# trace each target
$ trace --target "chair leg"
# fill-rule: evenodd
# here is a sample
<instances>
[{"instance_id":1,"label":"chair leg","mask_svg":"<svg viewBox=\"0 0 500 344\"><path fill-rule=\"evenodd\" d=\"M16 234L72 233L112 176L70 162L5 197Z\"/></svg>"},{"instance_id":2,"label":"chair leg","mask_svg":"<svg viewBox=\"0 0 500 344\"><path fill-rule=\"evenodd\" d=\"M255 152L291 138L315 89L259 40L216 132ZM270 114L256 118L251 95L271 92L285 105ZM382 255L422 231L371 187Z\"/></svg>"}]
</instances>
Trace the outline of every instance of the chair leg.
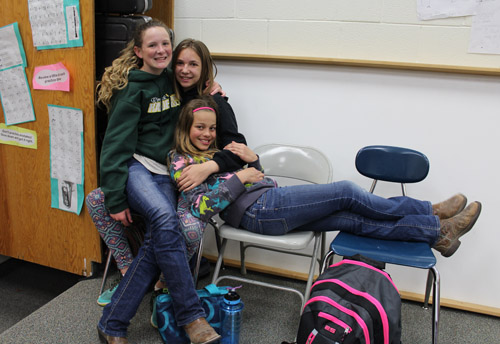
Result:
<instances>
[{"instance_id":1,"label":"chair leg","mask_svg":"<svg viewBox=\"0 0 500 344\"><path fill-rule=\"evenodd\" d=\"M434 275L430 268L428 271L428 273L426 285L425 295L423 308L427 310L429 306L428 301L429 303L430 293L434 283Z\"/></svg>"},{"instance_id":2,"label":"chair leg","mask_svg":"<svg viewBox=\"0 0 500 344\"><path fill-rule=\"evenodd\" d=\"M111 261L112 255L112 253L110 249L108 249L108 254L107 258L104 272L103 277L101 284L99 295L99 296L103 293L105 284L107 277L108 272Z\"/></svg>"},{"instance_id":3,"label":"chair leg","mask_svg":"<svg viewBox=\"0 0 500 344\"><path fill-rule=\"evenodd\" d=\"M223 239L222 242L221 249L217 260L212 279L212 284L215 284L216 281L220 272L221 267L223 259L223 257L227 242L227 239Z\"/></svg>"},{"instance_id":4,"label":"chair leg","mask_svg":"<svg viewBox=\"0 0 500 344\"><path fill-rule=\"evenodd\" d=\"M324 257L322 262L321 267L320 273L323 273L330 264L331 259L333 259L334 253L333 251L329 251Z\"/></svg>"},{"instance_id":5,"label":"chair leg","mask_svg":"<svg viewBox=\"0 0 500 344\"><path fill-rule=\"evenodd\" d=\"M326 232L322 232L321 235L321 247L320 260L325 256L326 250ZM320 273L323 269L322 265L323 261L320 261L319 269Z\"/></svg>"},{"instance_id":6,"label":"chair leg","mask_svg":"<svg viewBox=\"0 0 500 344\"><path fill-rule=\"evenodd\" d=\"M198 249L196 254L197 256L195 268L193 272L193 279L195 287L197 287L198 278L199 274L200 265L203 251L203 236L202 239L200 241Z\"/></svg>"},{"instance_id":7,"label":"chair leg","mask_svg":"<svg viewBox=\"0 0 500 344\"><path fill-rule=\"evenodd\" d=\"M321 233L316 231L315 236L315 240L314 245L313 254L311 258L311 262L309 271L308 280L306 285L306 289L304 295L304 301L305 303L309 299L310 291L314 277L315 267L318 254L320 247L319 247L321 243Z\"/></svg>"},{"instance_id":8,"label":"chair leg","mask_svg":"<svg viewBox=\"0 0 500 344\"><path fill-rule=\"evenodd\" d=\"M440 276L438 270L433 266L431 269L434 276L433 299L433 309L432 322L433 320L432 328L433 332L432 333L432 340L433 344L437 344L438 340L439 326L440 302Z\"/></svg>"},{"instance_id":9,"label":"chair leg","mask_svg":"<svg viewBox=\"0 0 500 344\"><path fill-rule=\"evenodd\" d=\"M209 225L210 224L213 228L216 241L217 252L219 253L221 248L221 240L219 235L218 230L219 227L217 223L214 219L210 219Z\"/></svg>"},{"instance_id":10,"label":"chair leg","mask_svg":"<svg viewBox=\"0 0 500 344\"><path fill-rule=\"evenodd\" d=\"M246 275L247 271L246 272L245 257L245 252L246 248L244 242L240 242L240 270L242 275Z\"/></svg>"}]
</instances>

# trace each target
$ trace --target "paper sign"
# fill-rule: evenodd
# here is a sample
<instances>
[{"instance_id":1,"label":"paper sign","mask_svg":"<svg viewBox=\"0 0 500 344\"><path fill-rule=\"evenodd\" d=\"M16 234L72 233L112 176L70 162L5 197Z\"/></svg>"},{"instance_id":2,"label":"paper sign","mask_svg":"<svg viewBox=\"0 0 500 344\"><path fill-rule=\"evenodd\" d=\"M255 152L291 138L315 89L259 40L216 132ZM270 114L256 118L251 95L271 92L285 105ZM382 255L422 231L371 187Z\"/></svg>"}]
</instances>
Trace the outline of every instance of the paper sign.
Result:
<instances>
[{"instance_id":1,"label":"paper sign","mask_svg":"<svg viewBox=\"0 0 500 344\"><path fill-rule=\"evenodd\" d=\"M83 114L80 109L52 105L48 105L50 134L51 194L51 207L79 214L82 208L85 194L83 186L84 182L84 161Z\"/></svg>"},{"instance_id":2,"label":"paper sign","mask_svg":"<svg viewBox=\"0 0 500 344\"><path fill-rule=\"evenodd\" d=\"M28 0L29 17L31 26L34 46L38 49L49 49L79 47L83 45L79 0Z\"/></svg>"},{"instance_id":3,"label":"paper sign","mask_svg":"<svg viewBox=\"0 0 500 344\"><path fill-rule=\"evenodd\" d=\"M0 143L5 144L17 146L26 148L37 149L37 135L35 131L30 130L14 126L7 126L3 123L0 123Z\"/></svg>"},{"instance_id":4,"label":"paper sign","mask_svg":"<svg viewBox=\"0 0 500 344\"><path fill-rule=\"evenodd\" d=\"M33 78L33 89L56 90L70 92L70 79L69 72L61 62L51 65L35 67L35 70Z\"/></svg>"},{"instance_id":5,"label":"paper sign","mask_svg":"<svg viewBox=\"0 0 500 344\"><path fill-rule=\"evenodd\" d=\"M0 28L0 42L2 42L2 46L0 48L0 70L2 70L21 65L25 67L27 66L27 62L25 53L22 41L17 22Z\"/></svg>"},{"instance_id":6,"label":"paper sign","mask_svg":"<svg viewBox=\"0 0 500 344\"><path fill-rule=\"evenodd\" d=\"M0 70L0 98L4 112L5 124L10 125L22 123L35 120L35 116L30 89L24 67L20 65L6 70Z\"/></svg>"},{"instance_id":7,"label":"paper sign","mask_svg":"<svg viewBox=\"0 0 500 344\"><path fill-rule=\"evenodd\" d=\"M481 1L479 4L479 9L478 14L473 19L471 29L469 48L468 52L471 53L494 54L500 54L500 0L496 0L494 1Z\"/></svg>"}]
</instances>

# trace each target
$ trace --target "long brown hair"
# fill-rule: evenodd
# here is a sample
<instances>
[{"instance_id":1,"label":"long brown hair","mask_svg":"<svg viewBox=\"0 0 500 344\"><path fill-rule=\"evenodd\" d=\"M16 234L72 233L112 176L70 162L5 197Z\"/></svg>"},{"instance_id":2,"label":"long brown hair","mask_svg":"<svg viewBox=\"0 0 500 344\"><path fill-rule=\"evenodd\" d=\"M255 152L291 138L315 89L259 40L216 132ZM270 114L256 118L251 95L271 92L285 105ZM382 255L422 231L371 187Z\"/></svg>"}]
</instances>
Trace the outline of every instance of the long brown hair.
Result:
<instances>
[{"instance_id":1,"label":"long brown hair","mask_svg":"<svg viewBox=\"0 0 500 344\"><path fill-rule=\"evenodd\" d=\"M146 30L155 27L163 27L169 35L170 39L172 39L172 30L165 24L158 20L152 20L139 26L134 33L134 37L120 53L120 54L112 63L112 65L106 68L100 82L97 84L97 102L103 104L109 113L111 105L111 98L116 90L120 90L126 87L128 83L128 75L131 69L139 69L142 67L143 63L142 59L137 56L134 51L134 46L141 47L143 42L143 35Z\"/></svg>"},{"instance_id":2,"label":"long brown hair","mask_svg":"<svg viewBox=\"0 0 500 344\"><path fill-rule=\"evenodd\" d=\"M214 109L217 118L218 114L217 105L211 96L201 96L203 97L193 99L183 106L178 120L175 132L174 144L174 148L173 152L186 156L190 156L194 158L211 159L218 150L216 147L215 140L207 151L201 151L193 145L190 139L190 132L194 119L193 111L198 108L203 107L209 107Z\"/></svg>"},{"instance_id":3,"label":"long brown hair","mask_svg":"<svg viewBox=\"0 0 500 344\"><path fill-rule=\"evenodd\" d=\"M175 70L177 61L181 52L189 47L197 54L201 61L201 72L200 79L195 86L198 95L208 94L209 90L211 90L217 73L217 69L207 46L202 41L189 38L180 42L175 49L172 56L173 69ZM181 99L181 92L179 84L176 81L175 86L176 95L180 101Z\"/></svg>"}]
</instances>

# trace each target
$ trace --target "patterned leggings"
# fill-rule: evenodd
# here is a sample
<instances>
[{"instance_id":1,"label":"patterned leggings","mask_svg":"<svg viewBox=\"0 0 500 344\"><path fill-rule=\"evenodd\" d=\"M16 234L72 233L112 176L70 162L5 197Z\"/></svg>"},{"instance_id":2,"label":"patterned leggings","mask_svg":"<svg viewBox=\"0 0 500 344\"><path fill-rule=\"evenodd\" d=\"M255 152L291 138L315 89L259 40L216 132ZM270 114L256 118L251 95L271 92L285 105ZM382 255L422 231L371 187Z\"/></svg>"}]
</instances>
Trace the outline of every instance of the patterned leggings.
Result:
<instances>
[{"instance_id":1,"label":"patterned leggings","mask_svg":"<svg viewBox=\"0 0 500 344\"><path fill-rule=\"evenodd\" d=\"M99 187L89 193L86 198L86 203L88 211L99 233L107 247L111 250L113 258L115 259L118 269L128 268L132 262L133 258L132 252L126 236L123 224L112 219L109 212L104 203L104 194ZM206 224L189 214L184 214L180 220L180 227L183 232L186 243L188 261L193 257L197 250L201 241Z\"/></svg>"}]
</instances>

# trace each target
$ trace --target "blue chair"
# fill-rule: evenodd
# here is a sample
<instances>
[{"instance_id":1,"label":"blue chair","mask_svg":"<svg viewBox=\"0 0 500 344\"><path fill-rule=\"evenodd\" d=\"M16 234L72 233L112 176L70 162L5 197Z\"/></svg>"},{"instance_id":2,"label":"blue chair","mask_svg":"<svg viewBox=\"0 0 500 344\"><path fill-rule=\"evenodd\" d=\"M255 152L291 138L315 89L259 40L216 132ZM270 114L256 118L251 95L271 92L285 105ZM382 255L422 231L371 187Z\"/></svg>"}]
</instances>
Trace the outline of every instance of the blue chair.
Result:
<instances>
[{"instance_id":1,"label":"blue chair","mask_svg":"<svg viewBox=\"0 0 500 344\"><path fill-rule=\"evenodd\" d=\"M359 236L344 232L340 232L333 240L330 245L330 250L323 259L322 268L324 272L335 254L342 256L352 256L358 254L386 263L423 269L428 269L428 273L424 304L427 309L431 286L433 291L432 338L432 343L437 343L440 305L440 278L439 273L435 266L436 259L429 245L421 242L408 242L377 239ZM361 149L356 156L356 169L363 175L374 179L369 192L373 192L378 180L391 182L400 183L402 188L402 194L406 195L405 183L416 183L426 178L429 170L429 162L426 156L420 152L404 148L388 146L368 146Z\"/></svg>"}]
</instances>

